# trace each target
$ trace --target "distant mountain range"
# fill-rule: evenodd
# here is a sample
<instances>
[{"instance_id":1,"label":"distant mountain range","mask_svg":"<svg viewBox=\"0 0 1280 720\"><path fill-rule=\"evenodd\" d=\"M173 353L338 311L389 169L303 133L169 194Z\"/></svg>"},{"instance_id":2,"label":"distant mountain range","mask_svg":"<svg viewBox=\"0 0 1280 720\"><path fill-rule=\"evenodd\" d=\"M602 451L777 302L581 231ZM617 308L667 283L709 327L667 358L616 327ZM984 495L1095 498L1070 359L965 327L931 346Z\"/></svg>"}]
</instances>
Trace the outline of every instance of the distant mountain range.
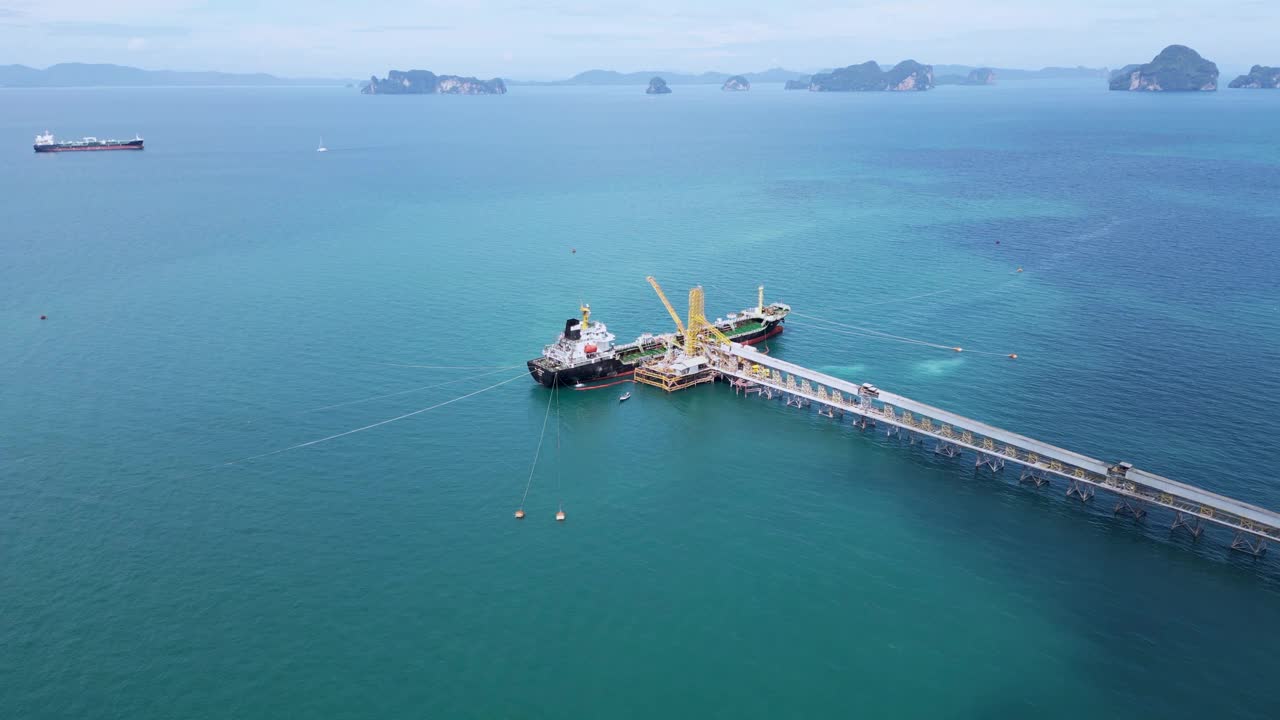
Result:
<instances>
[{"instance_id":1,"label":"distant mountain range","mask_svg":"<svg viewBox=\"0 0 1280 720\"><path fill-rule=\"evenodd\" d=\"M368 81L331 78L283 78L263 73L190 72L166 70L146 70L133 67L109 64L61 63L42 69L19 65L0 66L0 87L113 87L162 86L255 86L362 85ZM534 81L506 80L507 85L524 86L647 85L654 76L662 77L668 85L721 84L738 74L753 84L782 84L790 80L807 81L813 74L773 67L765 71L745 73L708 72L699 74L659 71L650 71L623 73L609 70L589 70L562 81ZM993 68L999 79L1107 78L1107 69L1049 67L1038 70ZM976 67L961 65L933 65L937 75L966 75ZM891 66L881 65L886 72ZM832 69L821 69L822 74Z\"/></svg>"},{"instance_id":2,"label":"distant mountain range","mask_svg":"<svg viewBox=\"0 0 1280 720\"><path fill-rule=\"evenodd\" d=\"M0 66L0 87L113 87L162 86L275 86L340 85L353 84L352 80L322 78L282 78L262 73L247 74L214 72L190 72L163 70L155 71L109 64L61 63L42 69L19 65Z\"/></svg>"},{"instance_id":3,"label":"distant mountain range","mask_svg":"<svg viewBox=\"0 0 1280 720\"><path fill-rule=\"evenodd\" d=\"M699 74L657 71L648 71L624 73L607 70L588 70L565 80L551 81L523 81L507 79L506 84L516 86L572 86L595 85L647 85L654 76L662 77L669 85L686 84L721 84L736 74L722 72L706 72ZM1012 79L1108 78L1107 68L1067 67L1047 67L1038 70L991 68L1001 80ZM778 67L759 72L737 74L743 76L751 83L784 83L790 80L808 80L814 73L804 73ZM934 64L934 74L966 76L980 66L954 65L940 65ZM889 71L894 66L881 64L882 71ZM829 73L832 69L823 69L818 73Z\"/></svg>"},{"instance_id":4,"label":"distant mountain range","mask_svg":"<svg viewBox=\"0 0 1280 720\"><path fill-rule=\"evenodd\" d=\"M706 72L699 74L693 74L663 71L648 71L625 73L608 70L588 70L565 80L553 81L531 81L505 80L510 85L539 86L584 85L647 85L654 76L663 78L668 85L681 84L722 84L731 77L738 76L745 77L750 83L784 83L788 80L808 78L810 74L778 68L773 68L762 72L744 73Z\"/></svg>"}]
</instances>

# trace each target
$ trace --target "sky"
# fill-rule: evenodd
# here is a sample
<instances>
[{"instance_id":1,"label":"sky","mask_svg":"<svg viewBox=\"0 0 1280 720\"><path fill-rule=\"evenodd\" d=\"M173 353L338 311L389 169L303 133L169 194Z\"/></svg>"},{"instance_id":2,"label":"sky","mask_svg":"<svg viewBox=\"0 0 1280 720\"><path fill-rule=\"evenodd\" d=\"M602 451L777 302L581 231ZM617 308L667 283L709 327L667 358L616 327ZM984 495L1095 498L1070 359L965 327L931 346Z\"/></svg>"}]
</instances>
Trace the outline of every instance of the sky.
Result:
<instances>
[{"instance_id":1,"label":"sky","mask_svg":"<svg viewBox=\"0 0 1280 720\"><path fill-rule=\"evenodd\" d=\"M283 76L361 78L395 69L421 68L443 73L528 79L560 79L587 69L748 72L778 66L804 72L874 60L888 64L907 58L927 62L1032 69L1049 65L1111 67L1147 61L1169 43L1190 45L1225 70L1259 64L1280 65L1280 4L1271 0L907 0L629 0L398 0L0 0L0 62L42 67L59 62L105 62L155 69L267 72Z\"/></svg>"}]
</instances>

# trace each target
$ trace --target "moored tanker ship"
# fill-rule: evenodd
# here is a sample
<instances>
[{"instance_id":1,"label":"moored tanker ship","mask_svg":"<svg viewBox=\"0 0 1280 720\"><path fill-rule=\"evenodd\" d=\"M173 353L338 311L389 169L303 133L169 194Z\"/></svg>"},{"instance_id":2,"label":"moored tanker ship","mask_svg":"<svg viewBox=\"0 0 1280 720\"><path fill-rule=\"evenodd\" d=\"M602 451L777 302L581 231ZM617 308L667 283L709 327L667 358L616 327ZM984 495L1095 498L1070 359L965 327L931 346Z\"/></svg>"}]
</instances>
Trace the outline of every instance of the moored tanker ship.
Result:
<instances>
[{"instance_id":1,"label":"moored tanker ship","mask_svg":"<svg viewBox=\"0 0 1280 720\"><path fill-rule=\"evenodd\" d=\"M628 380L638 366L645 358L665 352L671 340L682 344L683 338L677 333L657 335L646 333L629 343L618 345L604 323L590 320L590 305L583 305L580 318L571 318L566 321L564 330L553 344L545 346L542 355L526 362L531 375L538 382L547 387L558 385L593 387L603 387ZM716 320L714 326L732 341L748 345L757 343L782 332L790 307L781 303L764 304L762 296L759 305Z\"/></svg>"},{"instance_id":2,"label":"moored tanker ship","mask_svg":"<svg viewBox=\"0 0 1280 720\"><path fill-rule=\"evenodd\" d=\"M38 153L51 152L73 152L123 150L142 150L144 146L144 140L137 136L131 140L99 139L95 137L85 137L79 140L67 141L56 141L52 133L47 131L43 134L35 136L34 151Z\"/></svg>"}]
</instances>

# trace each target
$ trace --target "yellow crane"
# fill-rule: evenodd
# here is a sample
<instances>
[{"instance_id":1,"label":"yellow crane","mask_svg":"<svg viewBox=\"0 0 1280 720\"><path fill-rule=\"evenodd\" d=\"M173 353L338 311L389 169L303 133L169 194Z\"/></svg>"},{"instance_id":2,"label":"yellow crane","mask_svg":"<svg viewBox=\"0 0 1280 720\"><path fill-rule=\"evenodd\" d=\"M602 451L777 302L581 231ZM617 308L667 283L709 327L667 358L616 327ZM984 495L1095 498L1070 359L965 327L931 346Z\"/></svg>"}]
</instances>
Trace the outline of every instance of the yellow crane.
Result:
<instances>
[{"instance_id":1,"label":"yellow crane","mask_svg":"<svg viewBox=\"0 0 1280 720\"><path fill-rule=\"evenodd\" d=\"M686 336L686 329L684 324L679 315L665 295L661 287L653 276L647 276L646 279L653 288L665 307L671 317L674 321L681 337Z\"/></svg>"},{"instance_id":2,"label":"yellow crane","mask_svg":"<svg viewBox=\"0 0 1280 720\"><path fill-rule=\"evenodd\" d=\"M688 356L698 355L704 335L710 335L720 342L727 344L732 341L720 331L705 317L704 304L704 292L701 286L690 289L688 317L687 325L681 318L666 296L661 287L652 275L645 278L653 288L676 325L683 342L679 344Z\"/></svg>"}]
</instances>

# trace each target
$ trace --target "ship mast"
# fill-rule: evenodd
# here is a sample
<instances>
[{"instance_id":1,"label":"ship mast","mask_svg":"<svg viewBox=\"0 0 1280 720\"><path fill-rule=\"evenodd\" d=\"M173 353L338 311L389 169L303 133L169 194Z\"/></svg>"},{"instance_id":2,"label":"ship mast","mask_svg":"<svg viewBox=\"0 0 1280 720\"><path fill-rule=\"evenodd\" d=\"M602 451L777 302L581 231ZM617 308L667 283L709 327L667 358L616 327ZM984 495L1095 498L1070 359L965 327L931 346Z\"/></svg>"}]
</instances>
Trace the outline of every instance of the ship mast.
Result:
<instances>
[{"instance_id":1,"label":"ship mast","mask_svg":"<svg viewBox=\"0 0 1280 720\"><path fill-rule=\"evenodd\" d=\"M758 288L758 304L757 311L762 314L764 306L763 302L764 296L764 286L760 285Z\"/></svg>"}]
</instances>

